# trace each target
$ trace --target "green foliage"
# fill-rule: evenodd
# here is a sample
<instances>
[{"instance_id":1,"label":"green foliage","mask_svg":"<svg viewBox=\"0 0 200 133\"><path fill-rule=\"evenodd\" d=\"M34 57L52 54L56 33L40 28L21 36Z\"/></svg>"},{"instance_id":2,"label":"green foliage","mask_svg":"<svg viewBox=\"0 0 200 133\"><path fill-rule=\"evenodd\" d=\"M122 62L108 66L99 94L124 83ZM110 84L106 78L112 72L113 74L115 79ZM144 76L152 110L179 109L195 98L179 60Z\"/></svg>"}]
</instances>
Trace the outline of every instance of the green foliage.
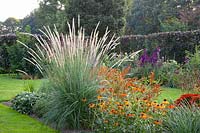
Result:
<instances>
[{"instance_id":1,"label":"green foliage","mask_svg":"<svg viewBox=\"0 0 200 133\"><path fill-rule=\"evenodd\" d=\"M39 97L35 93L27 92L23 92L23 93L16 95L15 98L14 97L11 101L12 105L11 104L12 109L13 109L20 113L25 114L32 114L33 112L33 107L36 102L36 99L37 101Z\"/></svg>"},{"instance_id":2,"label":"green foliage","mask_svg":"<svg viewBox=\"0 0 200 133\"><path fill-rule=\"evenodd\" d=\"M0 46L0 66L1 70L0 73L5 73L9 72L10 65L8 53L8 46L5 44L1 45Z\"/></svg>"},{"instance_id":3,"label":"green foliage","mask_svg":"<svg viewBox=\"0 0 200 133\"><path fill-rule=\"evenodd\" d=\"M181 67L180 64L179 64L174 60L168 60L164 62L163 61L162 65L159 70L159 78L162 84L163 85L169 87L173 87L173 88L177 86L177 76L176 76L179 71L180 67Z\"/></svg>"},{"instance_id":4,"label":"green foliage","mask_svg":"<svg viewBox=\"0 0 200 133\"><path fill-rule=\"evenodd\" d=\"M67 1L65 0L44 0L40 2L40 7L34 12L36 29L40 29L43 28L44 25L47 26L51 27L53 30L55 24L56 26L60 32L65 32L65 30L67 23L67 13L66 15Z\"/></svg>"},{"instance_id":5,"label":"green foliage","mask_svg":"<svg viewBox=\"0 0 200 133\"><path fill-rule=\"evenodd\" d=\"M2 23L2 28L1 26L0 33L2 34L15 33L20 27L20 20L10 17L8 18Z\"/></svg>"},{"instance_id":6,"label":"green foliage","mask_svg":"<svg viewBox=\"0 0 200 133\"><path fill-rule=\"evenodd\" d=\"M188 133L199 133L200 131L200 115L200 111L199 107L193 107L193 106L189 108L186 106L181 106L183 107L178 107L172 110L169 110L169 111L166 116L166 117L163 122L164 133L165 132Z\"/></svg>"},{"instance_id":7,"label":"green foliage","mask_svg":"<svg viewBox=\"0 0 200 133\"><path fill-rule=\"evenodd\" d=\"M165 1L163 0L134 0L133 3L130 16L128 18L127 17L129 30L130 30L135 34L147 34L154 33L162 31L180 31L189 30L194 29L192 30L198 29L200 25L199 21L199 17L197 17L199 13L200 9L198 6L200 1L196 0L180 0L182 1L170 0Z\"/></svg>"},{"instance_id":8,"label":"green foliage","mask_svg":"<svg viewBox=\"0 0 200 133\"><path fill-rule=\"evenodd\" d=\"M162 7L162 5L163 1L159 0L134 0L133 3L132 9L131 13L130 18L128 21L129 27L131 27L133 29L133 33L138 34L146 34L158 32L160 31L160 25L158 17L161 11Z\"/></svg>"},{"instance_id":9,"label":"green foliage","mask_svg":"<svg viewBox=\"0 0 200 133\"><path fill-rule=\"evenodd\" d=\"M152 52L155 48L160 47L161 51L160 53L161 57L165 57L167 59L174 59L178 62L184 62L186 54L185 53L186 50L192 52L196 51L195 50L195 46L199 44L200 38L200 30L193 30L195 31L177 32L169 32L157 33L146 35L135 35L125 36L121 38L121 45L119 45L118 51L125 53L125 52L130 53L130 52L140 50L146 48Z\"/></svg>"},{"instance_id":10,"label":"green foliage","mask_svg":"<svg viewBox=\"0 0 200 133\"><path fill-rule=\"evenodd\" d=\"M33 93L35 90L35 88L33 82L29 81L28 83L24 85L24 91Z\"/></svg>"},{"instance_id":11,"label":"green foliage","mask_svg":"<svg viewBox=\"0 0 200 133\"><path fill-rule=\"evenodd\" d=\"M186 54L187 54L186 59L188 62L186 62L186 67L189 69L200 69L200 46L195 46L195 52L194 53L187 51Z\"/></svg>"},{"instance_id":12,"label":"green foliage","mask_svg":"<svg viewBox=\"0 0 200 133\"><path fill-rule=\"evenodd\" d=\"M34 50L25 45L28 49L28 51L31 57L27 60L36 65L43 75L49 81L46 89L43 89L45 94L46 99L44 99L44 112L42 110L43 117L46 122L54 125L55 127L60 129L65 128L72 128L76 129L83 128L90 128L90 115L88 109L88 103L92 102L95 98L96 90L98 87L97 71L100 64L101 64L105 54L106 54L115 47L119 43L115 42L119 39L113 39L116 37L112 37L110 41L107 41L108 37L108 31L106 31L102 39L98 37L98 32L96 31L87 39L85 41L85 30L81 28L77 31L75 29L75 23L73 22L72 28L69 24L69 34L61 36L56 29L53 33L50 29L46 28L46 32L49 39L47 42L45 38L40 38L36 37L39 43L37 48L38 49ZM84 103L82 99L87 99Z\"/></svg>"},{"instance_id":13,"label":"green foliage","mask_svg":"<svg viewBox=\"0 0 200 133\"><path fill-rule=\"evenodd\" d=\"M188 29L187 25L182 22L178 19L174 17L173 18L169 18L169 19L162 22L161 23L161 31L165 32L176 31L186 31Z\"/></svg>"},{"instance_id":14,"label":"green foliage","mask_svg":"<svg viewBox=\"0 0 200 133\"><path fill-rule=\"evenodd\" d=\"M124 33L126 22L127 8L127 4L126 0L83 0L69 0L69 7L67 11L67 14L70 21L73 18L77 18L79 14L80 16L80 21L82 25L86 30L87 35L89 35L96 26L97 23L100 22L99 29L100 35L102 36L107 27L111 30L112 33L117 33L115 34L121 35Z\"/></svg>"},{"instance_id":15,"label":"green foliage","mask_svg":"<svg viewBox=\"0 0 200 133\"><path fill-rule=\"evenodd\" d=\"M187 52L186 51L187 55L185 59L185 63L182 67L182 69L180 69L178 74L177 75L177 86L185 90L191 91L195 91L199 92L200 90L200 81L199 83L200 77L199 78L200 70L200 53L199 46L196 46L195 49L195 53Z\"/></svg>"}]
</instances>

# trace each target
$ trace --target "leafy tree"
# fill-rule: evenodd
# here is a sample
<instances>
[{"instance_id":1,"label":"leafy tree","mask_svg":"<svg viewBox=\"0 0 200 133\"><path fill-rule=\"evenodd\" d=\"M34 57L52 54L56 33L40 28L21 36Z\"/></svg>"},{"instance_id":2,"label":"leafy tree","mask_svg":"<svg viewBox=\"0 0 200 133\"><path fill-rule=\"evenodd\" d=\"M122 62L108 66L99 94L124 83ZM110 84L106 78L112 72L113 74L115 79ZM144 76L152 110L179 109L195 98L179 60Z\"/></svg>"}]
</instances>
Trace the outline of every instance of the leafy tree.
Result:
<instances>
[{"instance_id":1,"label":"leafy tree","mask_svg":"<svg viewBox=\"0 0 200 133\"><path fill-rule=\"evenodd\" d=\"M3 23L4 27L8 34L9 33L15 33L20 27L20 20L10 17L11 18L6 19Z\"/></svg>"},{"instance_id":2,"label":"leafy tree","mask_svg":"<svg viewBox=\"0 0 200 133\"><path fill-rule=\"evenodd\" d=\"M5 73L9 72L10 64L7 50L8 48L8 46L4 44L0 44L0 73Z\"/></svg>"},{"instance_id":3,"label":"leafy tree","mask_svg":"<svg viewBox=\"0 0 200 133\"><path fill-rule=\"evenodd\" d=\"M128 19L128 24L129 28L132 28L134 34L146 34L158 32L163 31L169 31L184 30L188 30L189 27L197 28L198 26L199 21L195 21L200 18L197 16L199 16L197 11L191 11L200 4L198 0L178 0L180 1L174 0L134 0L130 17ZM185 16L185 21L183 21L183 16ZM196 24L194 24L190 23L192 22ZM192 18L190 17L193 16Z\"/></svg>"},{"instance_id":4,"label":"leafy tree","mask_svg":"<svg viewBox=\"0 0 200 133\"><path fill-rule=\"evenodd\" d=\"M107 25L110 31L111 29L111 32L114 32L120 35L124 33L124 29L126 24L127 6L127 1L125 0L78 0L69 0L69 7L67 11L68 16L69 20L72 20L72 18L78 18L78 15L80 15L80 22L82 26L86 29L86 33L90 33L96 26L96 24L100 21L99 29L100 35L102 35L107 27Z\"/></svg>"},{"instance_id":5,"label":"leafy tree","mask_svg":"<svg viewBox=\"0 0 200 133\"><path fill-rule=\"evenodd\" d=\"M50 28L54 28L54 24L57 27L60 32L64 32L64 28L66 24L67 18L67 17L65 9L67 8L67 0L44 0L40 2L40 6L37 10L36 9L34 13L35 15L35 19L36 29L41 29L43 25L44 26L49 26Z\"/></svg>"},{"instance_id":6,"label":"leafy tree","mask_svg":"<svg viewBox=\"0 0 200 133\"><path fill-rule=\"evenodd\" d=\"M36 21L36 17L35 14L36 10L32 12L27 16L23 19L21 20L21 24L22 30L21 31L25 32L28 25L29 27L30 25L30 33L34 34L39 33L37 27Z\"/></svg>"}]
</instances>

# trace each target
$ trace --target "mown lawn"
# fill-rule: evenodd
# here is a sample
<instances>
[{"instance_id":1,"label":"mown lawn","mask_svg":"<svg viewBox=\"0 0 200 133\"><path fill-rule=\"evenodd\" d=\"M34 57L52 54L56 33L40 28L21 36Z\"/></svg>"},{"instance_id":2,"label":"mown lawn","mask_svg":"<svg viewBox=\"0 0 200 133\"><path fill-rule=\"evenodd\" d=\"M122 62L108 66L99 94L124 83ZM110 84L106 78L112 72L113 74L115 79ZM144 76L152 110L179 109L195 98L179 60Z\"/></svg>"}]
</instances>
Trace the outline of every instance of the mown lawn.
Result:
<instances>
[{"instance_id":1,"label":"mown lawn","mask_svg":"<svg viewBox=\"0 0 200 133\"><path fill-rule=\"evenodd\" d=\"M175 100L180 97L180 95L184 94L185 92L184 93L181 89L171 88L162 88L161 91L161 93L158 98L158 101L163 101L163 99L172 100L174 101Z\"/></svg>"},{"instance_id":2,"label":"mown lawn","mask_svg":"<svg viewBox=\"0 0 200 133\"><path fill-rule=\"evenodd\" d=\"M30 117L26 115L23 115L13 110L8 107L1 104L0 105L0 133L33 133L55 133L55 130L51 129L38 121L37 120Z\"/></svg>"},{"instance_id":3,"label":"mown lawn","mask_svg":"<svg viewBox=\"0 0 200 133\"><path fill-rule=\"evenodd\" d=\"M38 88L40 86L41 82L41 80L23 80L17 79L13 77L12 79L11 76L7 75L0 75L0 102L3 101L7 101L11 99L17 94L23 91L23 90L27 84L33 84L35 88Z\"/></svg>"},{"instance_id":4,"label":"mown lawn","mask_svg":"<svg viewBox=\"0 0 200 133\"><path fill-rule=\"evenodd\" d=\"M0 103L0 133L52 133L56 132L56 131L46 126L37 120L26 115L23 115L2 104ZM4 101L7 101L14 97L17 94L23 91L25 86L28 84L33 84L35 88L38 88L40 85L42 80L22 80L9 77L11 76L5 75L0 75L0 102Z\"/></svg>"}]
</instances>

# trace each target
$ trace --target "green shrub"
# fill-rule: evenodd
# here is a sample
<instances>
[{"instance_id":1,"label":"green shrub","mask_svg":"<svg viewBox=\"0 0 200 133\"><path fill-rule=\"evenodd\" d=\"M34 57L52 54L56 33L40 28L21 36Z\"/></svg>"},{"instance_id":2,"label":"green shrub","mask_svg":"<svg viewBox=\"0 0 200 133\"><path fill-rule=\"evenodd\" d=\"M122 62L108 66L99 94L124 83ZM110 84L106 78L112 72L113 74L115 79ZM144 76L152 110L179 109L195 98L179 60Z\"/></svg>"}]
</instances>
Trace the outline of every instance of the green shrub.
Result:
<instances>
[{"instance_id":1,"label":"green shrub","mask_svg":"<svg viewBox=\"0 0 200 133\"><path fill-rule=\"evenodd\" d=\"M166 117L163 122L163 126L164 132L175 133L199 133L200 131L200 108L194 106L189 108L185 106L181 106L183 107L178 107L172 110L169 110L167 113Z\"/></svg>"},{"instance_id":2,"label":"green shrub","mask_svg":"<svg viewBox=\"0 0 200 133\"><path fill-rule=\"evenodd\" d=\"M31 53L31 58L26 59L34 64L41 72L45 78L47 78L49 86L44 87L43 91L46 95L46 99L37 104L44 104L44 112L42 111L41 115L44 114L43 119L48 123L55 125L55 127L60 129L65 128L72 128L76 129L83 128L88 128L90 125L90 115L88 109L88 104L95 100L96 94L96 90L98 87L97 71L105 55L117 45L115 37L112 37L110 41L108 41L108 31L106 31L104 36L101 38L98 37L98 32L95 30L87 40L85 37L84 29L80 28L77 33L75 29L75 25L73 22L72 27L69 24L69 34L65 35L59 34L56 30L52 31L48 28L46 28L46 33L43 34L46 38L35 36L39 43L37 46L37 50L33 50L25 45L29 50L30 55Z\"/></svg>"},{"instance_id":3,"label":"green shrub","mask_svg":"<svg viewBox=\"0 0 200 133\"><path fill-rule=\"evenodd\" d=\"M159 78L162 84L163 85L169 87L177 87L177 73L180 72L179 70L181 66L174 60L168 60L164 62L163 61L162 65L159 70Z\"/></svg>"},{"instance_id":4,"label":"green shrub","mask_svg":"<svg viewBox=\"0 0 200 133\"><path fill-rule=\"evenodd\" d=\"M177 75L177 85L178 87L188 91L195 91L200 92L200 74L200 50L199 46L196 46L195 49L195 53L187 52L186 60L185 58L185 63L182 67L182 69L180 69L178 74Z\"/></svg>"},{"instance_id":5,"label":"green shrub","mask_svg":"<svg viewBox=\"0 0 200 133\"><path fill-rule=\"evenodd\" d=\"M33 107L37 100L38 100L39 96L34 93L28 92L23 92L23 93L16 95L14 99L11 100L12 106L11 104L12 109L13 109L20 113L25 114L32 114L33 112Z\"/></svg>"},{"instance_id":6,"label":"green shrub","mask_svg":"<svg viewBox=\"0 0 200 133\"><path fill-rule=\"evenodd\" d=\"M168 59L174 59L179 62L184 62L184 59L186 55L185 51L187 50L191 52L194 52L195 50L195 46L199 44L200 38L200 30L195 30L193 31L188 31L182 32L178 31L174 32L165 32L157 33L146 35L135 35L123 36L121 39L121 43L118 47L118 52L126 53L124 52L131 53L129 52L140 50L146 48L152 52L155 48L160 47L161 51L161 58L162 56Z\"/></svg>"}]
</instances>

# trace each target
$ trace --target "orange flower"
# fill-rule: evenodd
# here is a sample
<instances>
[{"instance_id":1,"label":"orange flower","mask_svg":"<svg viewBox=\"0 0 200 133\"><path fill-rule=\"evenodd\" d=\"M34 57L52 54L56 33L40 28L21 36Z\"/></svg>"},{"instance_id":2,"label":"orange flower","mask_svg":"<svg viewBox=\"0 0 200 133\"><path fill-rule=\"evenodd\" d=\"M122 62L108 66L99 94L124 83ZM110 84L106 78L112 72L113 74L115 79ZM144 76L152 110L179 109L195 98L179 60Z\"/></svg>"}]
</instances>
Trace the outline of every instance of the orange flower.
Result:
<instances>
[{"instance_id":1,"label":"orange flower","mask_svg":"<svg viewBox=\"0 0 200 133\"><path fill-rule=\"evenodd\" d=\"M156 107L157 106L157 102L152 102L151 105L152 106Z\"/></svg>"},{"instance_id":2,"label":"orange flower","mask_svg":"<svg viewBox=\"0 0 200 133\"><path fill-rule=\"evenodd\" d=\"M100 95L98 95L97 98L98 100L102 100L100 99L104 98Z\"/></svg>"},{"instance_id":3,"label":"orange flower","mask_svg":"<svg viewBox=\"0 0 200 133\"><path fill-rule=\"evenodd\" d=\"M106 107L106 103L105 102L101 102L100 104L99 102L99 107L102 109Z\"/></svg>"},{"instance_id":4,"label":"orange flower","mask_svg":"<svg viewBox=\"0 0 200 133\"><path fill-rule=\"evenodd\" d=\"M133 90L133 92L142 92L142 89L135 87L131 90Z\"/></svg>"},{"instance_id":5,"label":"orange flower","mask_svg":"<svg viewBox=\"0 0 200 133\"><path fill-rule=\"evenodd\" d=\"M152 71L149 77L150 83L151 84L152 84L154 80L155 76L155 73L153 72Z\"/></svg>"},{"instance_id":6,"label":"orange flower","mask_svg":"<svg viewBox=\"0 0 200 133\"><path fill-rule=\"evenodd\" d=\"M113 88L109 88L109 92L111 93L115 91L114 90Z\"/></svg>"},{"instance_id":7,"label":"orange flower","mask_svg":"<svg viewBox=\"0 0 200 133\"><path fill-rule=\"evenodd\" d=\"M140 118L144 119L153 118L151 116L146 114L147 113L141 113L140 116Z\"/></svg>"},{"instance_id":8,"label":"orange flower","mask_svg":"<svg viewBox=\"0 0 200 133\"><path fill-rule=\"evenodd\" d=\"M111 109L110 114L117 114L118 113L115 109Z\"/></svg>"},{"instance_id":9,"label":"orange flower","mask_svg":"<svg viewBox=\"0 0 200 133\"><path fill-rule=\"evenodd\" d=\"M94 103L90 103L89 106L89 108L94 108L95 106L95 104Z\"/></svg>"},{"instance_id":10,"label":"orange flower","mask_svg":"<svg viewBox=\"0 0 200 133\"><path fill-rule=\"evenodd\" d=\"M160 104L160 109L164 109L166 107L165 104Z\"/></svg>"},{"instance_id":11,"label":"orange flower","mask_svg":"<svg viewBox=\"0 0 200 133\"><path fill-rule=\"evenodd\" d=\"M157 120L153 122L155 123L153 124L157 125L161 125L163 123L161 121Z\"/></svg>"},{"instance_id":12,"label":"orange flower","mask_svg":"<svg viewBox=\"0 0 200 133\"><path fill-rule=\"evenodd\" d=\"M82 102L86 102L88 100L86 98L82 98Z\"/></svg>"},{"instance_id":13,"label":"orange flower","mask_svg":"<svg viewBox=\"0 0 200 133\"><path fill-rule=\"evenodd\" d=\"M126 88L132 87L133 85L133 83L129 81L129 82L126 83Z\"/></svg>"},{"instance_id":14,"label":"orange flower","mask_svg":"<svg viewBox=\"0 0 200 133\"><path fill-rule=\"evenodd\" d=\"M169 103L165 98L162 103L163 104L169 104Z\"/></svg>"},{"instance_id":15,"label":"orange flower","mask_svg":"<svg viewBox=\"0 0 200 133\"><path fill-rule=\"evenodd\" d=\"M169 105L168 108L170 109L174 109L176 107L173 105Z\"/></svg>"},{"instance_id":16,"label":"orange flower","mask_svg":"<svg viewBox=\"0 0 200 133\"><path fill-rule=\"evenodd\" d=\"M149 118L147 117L149 116L145 113L141 113L140 118L145 119Z\"/></svg>"},{"instance_id":17,"label":"orange flower","mask_svg":"<svg viewBox=\"0 0 200 133\"><path fill-rule=\"evenodd\" d=\"M128 100L125 100L124 102L126 107L127 105L127 108L130 104Z\"/></svg>"},{"instance_id":18,"label":"orange flower","mask_svg":"<svg viewBox=\"0 0 200 133\"><path fill-rule=\"evenodd\" d=\"M104 93L105 92L105 88L102 88L98 90L98 93Z\"/></svg>"},{"instance_id":19,"label":"orange flower","mask_svg":"<svg viewBox=\"0 0 200 133\"><path fill-rule=\"evenodd\" d=\"M127 94L125 93L121 93L123 94L118 95L123 98L123 97L127 97Z\"/></svg>"},{"instance_id":20,"label":"orange flower","mask_svg":"<svg viewBox=\"0 0 200 133\"><path fill-rule=\"evenodd\" d=\"M121 110L123 109L123 105L121 103L119 106L118 104L118 109Z\"/></svg>"},{"instance_id":21,"label":"orange flower","mask_svg":"<svg viewBox=\"0 0 200 133\"><path fill-rule=\"evenodd\" d=\"M136 115L134 114L130 114L132 113L128 114L127 113L127 117L134 117Z\"/></svg>"}]
</instances>

